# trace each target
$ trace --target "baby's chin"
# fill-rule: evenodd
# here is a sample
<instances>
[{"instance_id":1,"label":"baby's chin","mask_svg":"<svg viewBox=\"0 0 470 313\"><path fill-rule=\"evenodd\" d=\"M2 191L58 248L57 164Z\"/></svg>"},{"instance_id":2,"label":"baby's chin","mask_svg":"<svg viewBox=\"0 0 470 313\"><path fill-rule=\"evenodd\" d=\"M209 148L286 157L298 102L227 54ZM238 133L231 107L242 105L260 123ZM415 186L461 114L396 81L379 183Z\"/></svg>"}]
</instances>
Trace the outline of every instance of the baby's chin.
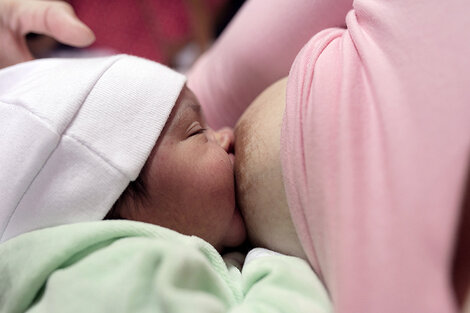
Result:
<instances>
[{"instance_id":1,"label":"baby's chin","mask_svg":"<svg viewBox=\"0 0 470 313\"><path fill-rule=\"evenodd\" d=\"M225 247L235 247L241 245L245 241L246 237L246 230L244 221L242 217L239 208L235 207L229 226L228 230L222 244Z\"/></svg>"}]
</instances>

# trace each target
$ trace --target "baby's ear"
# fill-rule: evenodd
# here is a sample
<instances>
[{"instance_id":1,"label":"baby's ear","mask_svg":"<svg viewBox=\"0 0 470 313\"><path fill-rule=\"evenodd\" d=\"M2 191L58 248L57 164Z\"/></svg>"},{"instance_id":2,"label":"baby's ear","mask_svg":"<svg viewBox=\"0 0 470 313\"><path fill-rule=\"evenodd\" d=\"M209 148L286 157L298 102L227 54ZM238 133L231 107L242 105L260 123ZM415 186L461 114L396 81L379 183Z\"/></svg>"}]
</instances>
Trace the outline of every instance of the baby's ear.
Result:
<instances>
[{"instance_id":1,"label":"baby's ear","mask_svg":"<svg viewBox=\"0 0 470 313\"><path fill-rule=\"evenodd\" d=\"M130 182L129 184L104 218L106 220L119 219L134 220L134 212L144 206L147 201L149 196L146 187L142 172L135 180Z\"/></svg>"}]
</instances>

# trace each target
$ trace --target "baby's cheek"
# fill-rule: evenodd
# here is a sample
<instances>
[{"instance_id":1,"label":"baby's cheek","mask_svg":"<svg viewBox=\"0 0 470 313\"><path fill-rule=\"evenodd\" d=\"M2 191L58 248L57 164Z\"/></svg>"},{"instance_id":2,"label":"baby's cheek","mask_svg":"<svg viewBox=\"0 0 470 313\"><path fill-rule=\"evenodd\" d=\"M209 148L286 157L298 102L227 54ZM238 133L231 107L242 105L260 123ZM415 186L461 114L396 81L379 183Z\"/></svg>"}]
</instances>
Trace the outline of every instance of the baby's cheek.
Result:
<instances>
[{"instance_id":1,"label":"baby's cheek","mask_svg":"<svg viewBox=\"0 0 470 313\"><path fill-rule=\"evenodd\" d=\"M233 188L234 178L234 173L233 166L227 154L221 154L213 161L210 168L211 176L218 178L219 182L228 188Z\"/></svg>"},{"instance_id":2,"label":"baby's cheek","mask_svg":"<svg viewBox=\"0 0 470 313\"><path fill-rule=\"evenodd\" d=\"M234 174L232 165L227 155L215 155L204 165L205 186L208 192L208 201L212 202L211 206L227 206L231 208L234 207L235 200L234 183Z\"/></svg>"}]
</instances>

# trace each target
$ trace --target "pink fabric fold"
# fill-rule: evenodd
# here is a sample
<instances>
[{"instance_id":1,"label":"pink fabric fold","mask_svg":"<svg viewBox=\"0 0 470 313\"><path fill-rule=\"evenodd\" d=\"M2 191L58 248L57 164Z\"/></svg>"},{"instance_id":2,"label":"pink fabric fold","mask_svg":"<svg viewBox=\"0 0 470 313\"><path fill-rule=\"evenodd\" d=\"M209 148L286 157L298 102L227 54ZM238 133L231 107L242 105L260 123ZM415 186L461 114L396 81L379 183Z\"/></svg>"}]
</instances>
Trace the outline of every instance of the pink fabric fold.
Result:
<instances>
[{"instance_id":1,"label":"pink fabric fold","mask_svg":"<svg viewBox=\"0 0 470 313\"><path fill-rule=\"evenodd\" d=\"M343 25L346 13L352 8L352 1L308 0L250 0L217 43L196 65L189 77L189 85L200 99L210 125L216 128L233 125L245 108L267 86L286 75L296 55L296 59L289 75L286 110L282 134L282 156L287 195L295 224L312 265L321 276L330 292L336 312L384 313L391 312L457 312L450 281L450 271L458 217L468 164L470 139L470 17L470 2L465 0L438 1L378 0L357 0L347 18L347 29L328 29L311 38L323 29Z\"/></svg>"},{"instance_id":2,"label":"pink fabric fold","mask_svg":"<svg viewBox=\"0 0 470 313\"><path fill-rule=\"evenodd\" d=\"M352 8L352 0L288 0L251 0L246 3L211 49L202 57L198 61L188 74L188 85L195 93L204 109L206 119L209 125L216 129L226 126L233 126L249 104L266 88L279 79L287 76L295 57L304 44L314 35L325 28L344 25L346 13Z\"/></svg>"},{"instance_id":3,"label":"pink fabric fold","mask_svg":"<svg viewBox=\"0 0 470 313\"><path fill-rule=\"evenodd\" d=\"M456 231L469 159L470 132L470 39L468 35L470 1L384 1L363 0L354 2L354 10L347 15L347 29L328 29L313 37L297 56L289 74L286 110L282 132L282 161L286 191L293 219L309 260L328 288L337 312L435 312L457 312L450 280L450 272Z\"/></svg>"}]
</instances>

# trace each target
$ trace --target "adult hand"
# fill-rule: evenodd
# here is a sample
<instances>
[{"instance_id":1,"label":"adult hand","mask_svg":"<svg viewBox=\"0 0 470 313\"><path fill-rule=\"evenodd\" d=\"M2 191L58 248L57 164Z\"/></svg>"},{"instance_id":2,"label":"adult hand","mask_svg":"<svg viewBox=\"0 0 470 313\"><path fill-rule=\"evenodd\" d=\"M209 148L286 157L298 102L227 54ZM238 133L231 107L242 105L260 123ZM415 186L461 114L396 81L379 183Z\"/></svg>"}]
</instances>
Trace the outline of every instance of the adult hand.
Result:
<instances>
[{"instance_id":1,"label":"adult hand","mask_svg":"<svg viewBox=\"0 0 470 313\"><path fill-rule=\"evenodd\" d=\"M72 8L68 3L60 1L20 0L0 0L0 68L33 59L33 57L28 48L25 38L26 34L32 32L49 36L64 44L79 47L84 47L90 45L95 39L93 32L77 18Z\"/></svg>"}]
</instances>

